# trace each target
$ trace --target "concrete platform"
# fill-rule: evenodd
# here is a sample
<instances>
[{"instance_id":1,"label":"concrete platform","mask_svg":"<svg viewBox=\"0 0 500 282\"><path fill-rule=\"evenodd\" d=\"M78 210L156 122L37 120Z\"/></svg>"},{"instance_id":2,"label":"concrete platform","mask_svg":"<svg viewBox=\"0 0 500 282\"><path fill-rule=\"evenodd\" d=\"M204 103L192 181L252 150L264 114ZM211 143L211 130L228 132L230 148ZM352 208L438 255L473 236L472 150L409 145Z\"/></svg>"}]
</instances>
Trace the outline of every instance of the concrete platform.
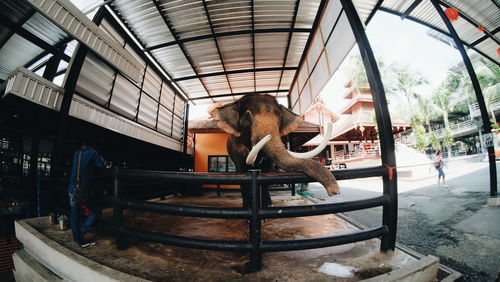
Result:
<instances>
[{"instance_id":1,"label":"concrete platform","mask_svg":"<svg viewBox=\"0 0 500 282\"><path fill-rule=\"evenodd\" d=\"M370 278L374 281L435 281L438 270L438 259L430 256L420 260L399 249L389 253L380 253L380 241L376 239L356 243L313 250L267 253L263 255L263 271L243 275L241 270L248 258L246 253L221 252L189 249L133 240L129 241L129 248L123 251L116 251L110 227L110 214L105 213L95 233L90 234L89 238L97 242L97 246L82 249L72 243L70 230L62 231L55 225L49 225L48 218L29 219L16 222L16 235L23 245L23 249L14 254L16 281L23 281L50 281L68 280L77 281L286 281L356 281ZM169 216L136 211L126 213L126 226L169 234L199 238L240 240L247 238L248 228L245 220L210 219ZM342 219L332 215L284 219L271 219L263 222L263 238L267 240L278 239L293 239L317 237L352 232L359 229ZM241 205L239 194L224 194L218 198L215 194L208 193L203 197L176 197L164 200L170 203L209 206L228 207ZM294 197L282 194L273 196L273 202L278 206L311 204L300 196Z\"/></svg>"}]
</instances>

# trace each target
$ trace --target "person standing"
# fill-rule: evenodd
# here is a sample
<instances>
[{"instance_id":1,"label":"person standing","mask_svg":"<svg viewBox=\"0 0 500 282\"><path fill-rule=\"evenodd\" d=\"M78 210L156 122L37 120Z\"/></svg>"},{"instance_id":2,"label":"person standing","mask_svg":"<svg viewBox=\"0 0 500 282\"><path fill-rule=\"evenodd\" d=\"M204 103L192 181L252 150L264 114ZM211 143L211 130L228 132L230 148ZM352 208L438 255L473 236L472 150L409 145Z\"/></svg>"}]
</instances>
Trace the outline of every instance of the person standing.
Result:
<instances>
[{"instance_id":1,"label":"person standing","mask_svg":"<svg viewBox=\"0 0 500 282\"><path fill-rule=\"evenodd\" d=\"M434 166L435 168L438 172L438 187L448 187L447 183L446 185L445 174L443 169L444 165L444 162L442 157L441 150L437 150L435 154L434 161ZM441 183L441 177L442 179L442 186Z\"/></svg>"},{"instance_id":2,"label":"person standing","mask_svg":"<svg viewBox=\"0 0 500 282\"><path fill-rule=\"evenodd\" d=\"M94 193L91 192L89 197L88 206L90 213L84 223L80 225L79 218L79 205L74 201L73 196L77 183L83 186L84 185L93 189L92 182L93 182L96 169L105 167L106 162L93 147L92 143L88 141L83 141L81 148L75 151L73 158L73 163L68 190L71 210L70 215L70 223L73 240L77 245L83 248L95 245L95 242L88 241L84 240L84 234L90 230L100 215L101 211Z\"/></svg>"}]
</instances>

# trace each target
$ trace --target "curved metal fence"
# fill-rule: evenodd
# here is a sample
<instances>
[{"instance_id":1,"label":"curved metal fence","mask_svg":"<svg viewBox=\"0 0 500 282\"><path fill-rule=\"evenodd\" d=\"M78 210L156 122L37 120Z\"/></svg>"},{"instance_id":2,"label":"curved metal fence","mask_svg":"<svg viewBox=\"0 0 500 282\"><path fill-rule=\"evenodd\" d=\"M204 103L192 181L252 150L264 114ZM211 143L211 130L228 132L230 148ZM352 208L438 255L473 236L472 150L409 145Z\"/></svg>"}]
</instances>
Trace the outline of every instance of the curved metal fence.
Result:
<instances>
[{"instance_id":1,"label":"curved metal fence","mask_svg":"<svg viewBox=\"0 0 500 282\"><path fill-rule=\"evenodd\" d=\"M229 173L207 173L154 171L114 169L114 196L113 200L116 243L118 249L125 249L127 238L135 238L182 247L221 251L241 251L250 253L248 271L257 271L261 269L263 253L270 252L300 250L326 247L345 244L375 238L382 238L381 245L381 251L395 250L395 225L390 225L397 220L392 218L395 214L388 211L397 201L397 196L389 197L398 194L394 191L388 191L384 188L384 194L375 198L327 204L280 207L261 207L261 187L270 184L306 183L316 181L303 173L267 173L261 174L259 170L252 170L245 174ZM122 185L130 181L166 181L174 183L205 184L248 184L251 188L251 206L247 208L227 208L188 206L160 203L155 203L130 199L122 197ZM294 240L261 240L262 230L261 220L269 218L284 218L320 215L352 211L371 208L383 206L383 223L389 223L378 227L340 235ZM249 240L211 240L171 235L125 227L123 209L139 210L171 215L209 218L242 219L248 219ZM337 170L332 172L338 180L370 177L377 176L390 177L389 169L383 165L370 168Z\"/></svg>"}]
</instances>

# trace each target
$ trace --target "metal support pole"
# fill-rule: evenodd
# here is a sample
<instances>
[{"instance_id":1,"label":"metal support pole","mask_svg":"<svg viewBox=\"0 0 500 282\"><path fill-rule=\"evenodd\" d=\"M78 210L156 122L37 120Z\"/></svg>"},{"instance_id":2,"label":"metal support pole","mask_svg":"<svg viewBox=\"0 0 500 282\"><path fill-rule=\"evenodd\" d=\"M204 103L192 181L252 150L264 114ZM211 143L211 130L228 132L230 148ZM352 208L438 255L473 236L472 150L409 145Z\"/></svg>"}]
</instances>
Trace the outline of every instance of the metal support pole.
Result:
<instances>
[{"instance_id":1,"label":"metal support pole","mask_svg":"<svg viewBox=\"0 0 500 282\"><path fill-rule=\"evenodd\" d=\"M114 190L113 199L113 219L115 234L115 242L117 250L122 250L126 249L126 242L122 235L120 235L119 230L122 226L124 221L123 216L123 209L119 206L119 202L121 198L121 189L118 176L119 168L114 166L113 173L113 186Z\"/></svg>"},{"instance_id":2,"label":"metal support pole","mask_svg":"<svg viewBox=\"0 0 500 282\"><path fill-rule=\"evenodd\" d=\"M63 44L57 48L57 53L54 54L48 61L46 65L46 67L43 74L43 77L51 81L53 81L56 76L59 65L63 55L64 55L64 51L66 48L66 44Z\"/></svg>"},{"instance_id":3,"label":"metal support pole","mask_svg":"<svg viewBox=\"0 0 500 282\"><path fill-rule=\"evenodd\" d=\"M59 186L60 179L64 173L64 141L66 134L69 117L69 112L77 82L80 72L88 52L88 48L82 44L80 44L68 67L68 72L64 84L64 93L59 112L59 118L53 145L51 163L51 170L50 174L52 187L53 191L57 191L57 187ZM99 25L103 17L102 7L94 18L94 22Z\"/></svg>"},{"instance_id":4,"label":"metal support pole","mask_svg":"<svg viewBox=\"0 0 500 282\"><path fill-rule=\"evenodd\" d=\"M40 189L37 189L38 175L38 164L40 141L39 116L39 109L34 109L34 115L32 133L31 147L30 152L29 171L29 175L30 191L32 194L31 200L34 208L29 210L33 213L29 216L35 216L38 209L37 195L40 191Z\"/></svg>"},{"instance_id":5,"label":"metal support pole","mask_svg":"<svg viewBox=\"0 0 500 282\"><path fill-rule=\"evenodd\" d=\"M388 227L389 232L382 237L381 246L382 251L395 250L397 223L397 179L394 141L392 131L392 125L387 104L387 102L379 70L372 50L365 32L364 27L354 6L351 0L340 0L345 11L354 35L356 39L365 68L374 103L377 125L379 129L380 143L382 164L387 167L388 173L383 176L383 185L384 195L387 195L390 199L388 204L384 205L383 214L383 225Z\"/></svg>"},{"instance_id":6,"label":"metal support pole","mask_svg":"<svg viewBox=\"0 0 500 282\"><path fill-rule=\"evenodd\" d=\"M183 139L183 153L185 154L187 153L188 139L188 127L189 109L189 104L187 103L185 104L184 113L184 117L183 124L184 122Z\"/></svg>"},{"instance_id":7,"label":"metal support pole","mask_svg":"<svg viewBox=\"0 0 500 282\"><path fill-rule=\"evenodd\" d=\"M438 13L447 27L454 42L462 57L472 83L477 99L483 124L484 132L486 134L491 134L491 126L483 94L477 77L463 44L451 22L449 20L437 0L430 0ZM488 150L490 179L490 196L494 197L498 196L497 183L496 163L495 160L494 147L491 146L487 148Z\"/></svg>"},{"instance_id":8,"label":"metal support pole","mask_svg":"<svg viewBox=\"0 0 500 282\"><path fill-rule=\"evenodd\" d=\"M251 204L251 216L249 225L250 237L250 241L252 245L252 250L250 253L250 262L248 271L253 272L261 270L262 265L261 250L260 252L261 242L261 220L259 214L261 198L260 187L258 183L257 178L260 173L260 170L251 169L253 170L249 170L252 178L251 187L251 193L252 197Z\"/></svg>"}]
</instances>

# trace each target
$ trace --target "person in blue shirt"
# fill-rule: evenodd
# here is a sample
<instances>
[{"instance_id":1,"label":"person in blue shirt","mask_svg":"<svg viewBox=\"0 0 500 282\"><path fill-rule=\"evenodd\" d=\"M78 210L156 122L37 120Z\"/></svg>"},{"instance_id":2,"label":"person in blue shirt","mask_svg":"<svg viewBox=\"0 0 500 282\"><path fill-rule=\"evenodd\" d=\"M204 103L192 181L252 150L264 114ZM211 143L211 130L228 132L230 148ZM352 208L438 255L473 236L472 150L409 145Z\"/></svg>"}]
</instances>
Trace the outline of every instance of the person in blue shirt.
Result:
<instances>
[{"instance_id":1,"label":"person in blue shirt","mask_svg":"<svg viewBox=\"0 0 500 282\"><path fill-rule=\"evenodd\" d=\"M106 162L93 147L91 141L83 141L80 149L76 150L73 156L73 163L68 190L71 210L70 215L70 225L74 242L81 247L88 247L96 244L95 242L85 241L84 238L84 234L89 231L101 214L101 210L97 203L96 199L90 199L89 204L90 213L84 223L80 227L79 218L79 206L73 199L73 195L76 187L77 179L78 162L80 153L81 151L80 164L80 184L92 187L91 182L92 182L97 168L105 168ZM95 197L95 193L91 193L91 197Z\"/></svg>"}]
</instances>

